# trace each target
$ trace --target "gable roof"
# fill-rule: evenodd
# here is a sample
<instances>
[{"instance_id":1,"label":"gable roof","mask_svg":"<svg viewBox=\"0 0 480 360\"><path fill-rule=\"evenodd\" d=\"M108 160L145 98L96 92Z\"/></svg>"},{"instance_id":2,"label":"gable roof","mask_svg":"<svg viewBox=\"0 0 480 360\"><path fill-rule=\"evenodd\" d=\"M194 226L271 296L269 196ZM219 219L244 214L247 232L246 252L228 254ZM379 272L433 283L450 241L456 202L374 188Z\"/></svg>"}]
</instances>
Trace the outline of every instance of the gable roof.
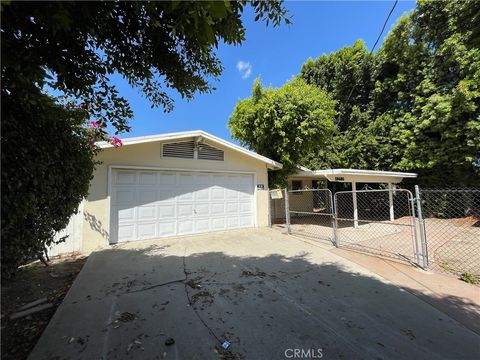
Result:
<instances>
[{"instance_id":1,"label":"gable roof","mask_svg":"<svg viewBox=\"0 0 480 360\"><path fill-rule=\"evenodd\" d=\"M214 144L217 144L232 150L237 151L243 154L261 161L265 162L269 168L274 170L282 168L282 164L252 151L201 130L196 130L192 131L186 131L136 137L121 139L123 146L128 146L138 144L179 140L187 138L191 138L200 137ZM103 149L114 147L110 143L104 141L100 142L97 142L96 145Z\"/></svg>"}]
</instances>

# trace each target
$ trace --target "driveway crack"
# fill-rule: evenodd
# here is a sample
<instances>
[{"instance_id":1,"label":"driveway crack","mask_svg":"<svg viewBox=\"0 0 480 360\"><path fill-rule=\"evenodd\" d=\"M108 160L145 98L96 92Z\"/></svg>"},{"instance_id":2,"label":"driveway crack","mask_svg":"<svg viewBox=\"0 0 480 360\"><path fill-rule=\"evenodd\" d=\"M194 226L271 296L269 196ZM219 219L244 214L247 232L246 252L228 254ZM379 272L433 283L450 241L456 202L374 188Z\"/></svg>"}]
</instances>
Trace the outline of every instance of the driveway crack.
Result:
<instances>
[{"instance_id":1,"label":"driveway crack","mask_svg":"<svg viewBox=\"0 0 480 360\"><path fill-rule=\"evenodd\" d=\"M189 273L187 272L186 263L186 254L187 248L185 248L185 251L183 257L183 269L185 277L183 281L184 282L184 286L185 294L187 298L189 306L191 307L199 320L203 325L209 332L219 343L221 346L223 342L218 336L217 336L213 330L205 321L201 316L197 309L193 306L194 304L192 300L188 291L188 286L187 282Z\"/></svg>"}]
</instances>

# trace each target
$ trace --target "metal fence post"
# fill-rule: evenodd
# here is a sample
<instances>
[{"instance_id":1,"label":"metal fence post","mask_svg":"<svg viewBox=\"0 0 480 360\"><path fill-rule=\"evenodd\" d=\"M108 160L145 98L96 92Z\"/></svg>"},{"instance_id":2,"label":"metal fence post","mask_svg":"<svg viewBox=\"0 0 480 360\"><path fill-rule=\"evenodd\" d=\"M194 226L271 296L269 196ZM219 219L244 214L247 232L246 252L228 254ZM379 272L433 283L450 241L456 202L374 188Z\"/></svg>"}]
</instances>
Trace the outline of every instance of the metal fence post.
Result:
<instances>
[{"instance_id":1,"label":"metal fence post","mask_svg":"<svg viewBox=\"0 0 480 360\"><path fill-rule=\"evenodd\" d=\"M268 225L271 229L272 225L272 204L271 191L269 190L267 191L268 201Z\"/></svg>"},{"instance_id":2,"label":"metal fence post","mask_svg":"<svg viewBox=\"0 0 480 360\"><path fill-rule=\"evenodd\" d=\"M336 207L333 198L332 192L329 189L330 201L330 209L332 221L333 237L334 246L338 248L337 230L337 226Z\"/></svg>"},{"instance_id":3,"label":"metal fence post","mask_svg":"<svg viewBox=\"0 0 480 360\"><path fill-rule=\"evenodd\" d=\"M417 206L417 213L419 225L419 231L421 244L422 248L423 266L424 270L428 270L429 263L428 258L428 250L426 237L425 230L425 223L423 217L422 209L421 200L420 190L418 185L415 185L415 195Z\"/></svg>"},{"instance_id":4,"label":"metal fence post","mask_svg":"<svg viewBox=\"0 0 480 360\"><path fill-rule=\"evenodd\" d=\"M291 234L290 218L289 199L288 194L288 190L289 189L285 188L285 211L286 223L288 234Z\"/></svg>"}]
</instances>

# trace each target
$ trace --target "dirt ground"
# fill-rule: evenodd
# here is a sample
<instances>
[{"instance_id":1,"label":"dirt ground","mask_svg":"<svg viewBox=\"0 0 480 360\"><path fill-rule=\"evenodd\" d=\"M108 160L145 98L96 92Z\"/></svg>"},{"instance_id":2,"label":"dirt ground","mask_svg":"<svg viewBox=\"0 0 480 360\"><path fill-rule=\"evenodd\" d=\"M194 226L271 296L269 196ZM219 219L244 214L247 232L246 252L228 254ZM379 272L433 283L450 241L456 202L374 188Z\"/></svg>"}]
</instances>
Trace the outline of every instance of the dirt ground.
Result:
<instances>
[{"instance_id":1,"label":"dirt ground","mask_svg":"<svg viewBox=\"0 0 480 360\"><path fill-rule=\"evenodd\" d=\"M425 229L429 258L429 266L431 270L460 278L464 274L469 274L476 279L476 283L480 283L480 231L480 221L478 217L471 216L466 218L445 219L429 218L425 219ZM339 221L336 233L340 247L346 248L392 258L409 262L416 262L416 252L412 218L406 216L390 221L359 221L359 227L354 229L352 221ZM331 243L333 242L333 230L330 218L319 216L291 217L291 229L294 234ZM286 226L279 219L274 226L282 228L286 230ZM420 239L417 244L420 246Z\"/></svg>"},{"instance_id":2,"label":"dirt ground","mask_svg":"<svg viewBox=\"0 0 480 360\"><path fill-rule=\"evenodd\" d=\"M87 257L69 257L51 261L48 267L38 262L22 268L14 279L3 280L1 287L1 359L12 359L18 360L26 359L38 340L78 274L85 263ZM12 320L10 316L20 307L31 302L46 297L52 307L36 313Z\"/></svg>"}]
</instances>

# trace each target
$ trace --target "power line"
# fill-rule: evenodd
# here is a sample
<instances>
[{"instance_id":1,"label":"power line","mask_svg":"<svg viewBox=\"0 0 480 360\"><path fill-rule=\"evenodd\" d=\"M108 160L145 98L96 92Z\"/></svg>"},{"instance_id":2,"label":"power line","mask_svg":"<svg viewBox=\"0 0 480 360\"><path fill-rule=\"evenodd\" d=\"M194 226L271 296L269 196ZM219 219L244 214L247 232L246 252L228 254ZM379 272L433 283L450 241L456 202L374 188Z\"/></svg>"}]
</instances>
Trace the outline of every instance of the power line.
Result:
<instances>
[{"instance_id":1,"label":"power line","mask_svg":"<svg viewBox=\"0 0 480 360\"><path fill-rule=\"evenodd\" d=\"M382 35L391 16L399 0L395 0L395 1L388 15L376 40L369 54L370 55L372 55L374 50L378 43ZM345 103L348 103L353 93L353 92L357 86L357 82L355 82L349 94Z\"/></svg>"}]
</instances>

